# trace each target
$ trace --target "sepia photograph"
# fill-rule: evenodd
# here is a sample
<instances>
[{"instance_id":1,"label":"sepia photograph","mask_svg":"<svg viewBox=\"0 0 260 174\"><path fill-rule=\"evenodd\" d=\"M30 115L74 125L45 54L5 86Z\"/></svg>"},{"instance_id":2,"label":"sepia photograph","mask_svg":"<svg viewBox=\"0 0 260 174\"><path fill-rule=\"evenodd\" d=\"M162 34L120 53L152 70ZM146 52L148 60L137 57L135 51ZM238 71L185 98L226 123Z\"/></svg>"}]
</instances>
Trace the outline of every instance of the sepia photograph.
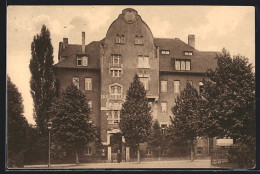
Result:
<instances>
[{"instance_id":1,"label":"sepia photograph","mask_svg":"<svg viewBox=\"0 0 260 174\"><path fill-rule=\"evenodd\" d=\"M94 6L86 5L74 6L50 5L46 6L28 5L8 5L7 10L6 79L6 170L29 170L38 169L42 170L71 169L181 169L254 169L256 165L256 138L255 55L255 6L221 6L147 5L111 6L106 5Z\"/></svg>"}]
</instances>

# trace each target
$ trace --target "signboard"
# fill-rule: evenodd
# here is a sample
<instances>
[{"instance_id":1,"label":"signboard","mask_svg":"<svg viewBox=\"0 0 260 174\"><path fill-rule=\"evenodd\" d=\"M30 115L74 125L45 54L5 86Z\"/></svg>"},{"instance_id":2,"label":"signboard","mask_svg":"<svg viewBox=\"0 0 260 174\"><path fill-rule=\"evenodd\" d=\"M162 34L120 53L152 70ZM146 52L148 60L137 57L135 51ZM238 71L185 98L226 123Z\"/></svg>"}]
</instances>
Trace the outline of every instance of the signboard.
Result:
<instances>
[{"instance_id":1,"label":"signboard","mask_svg":"<svg viewBox=\"0 0 260 174\"><path fill-rule=\"evenodd\" d=\"M219 146L229 146L233 145L233 139L217 139L217 141L216 145Z\"/></svg>"}]
</instances>

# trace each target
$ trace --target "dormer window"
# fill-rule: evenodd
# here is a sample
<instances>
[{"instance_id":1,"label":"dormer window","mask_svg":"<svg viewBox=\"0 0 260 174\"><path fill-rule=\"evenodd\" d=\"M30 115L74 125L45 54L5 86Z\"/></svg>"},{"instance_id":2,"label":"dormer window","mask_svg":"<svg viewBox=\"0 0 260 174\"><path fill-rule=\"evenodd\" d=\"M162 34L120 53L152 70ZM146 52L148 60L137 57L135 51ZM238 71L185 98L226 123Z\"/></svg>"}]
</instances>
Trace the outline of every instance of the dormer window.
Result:
<instances>
[{"instance_id":1,"label":"dormer window","mask_svg":"<svg viewBox=\"0 0 260 174\"><path fill-rule=\"evenodd\" d=\"M184 55L187 56L192 56L193 54L193 52L191 51L184 51Z\"/></svg>"},{"instance_id":2,"label":"dormer window","mask_svg":"<svg viewBox=\"0 0 260 174\"><path fill-rule=\"evenodd\" d=\"M77 66L87 66L88 64L88 57L84 56L82 57L77 57Z\"/></svg>"},{"instance_id":3,"label":"dormer window","mask_svg":"<svg viewBox=\"0 0 260 174\"><path fill-rule=\"evenodd\" d=\"M176 59L175 62L175 70L191 70L191 60L183 59Z\"/></svg>"},{"instance_id":4,"label":"dormer window","mask_svg":"<svg viewBox=\"0 0 260 174\"><path fill-rule=\"evenodd\" d=\"M143 36L136 35L135 38L135 44L138 45L143 45L144 43L144 41Z\"/></svg>"},{"instance_id":5,"label":"dormer window","mask_svg":"<svg viewBox=\"0 0 260 174\"><path fill-rule=\"evenodd\" d=\"M123 35L116 35L116 42L117 44L124 43L125 43L125 36Z\"/></svg>"},{"instance_id":6,"label":"dormer window","mask_svg":"<svg viewBox=\"0 0 260 174\"><path fill-rule=\"evenodd\" d=\"M170 53L170 51L168 50L162 50L161 53L163 55L169 55Z\"/></svg>"}]
</instances>

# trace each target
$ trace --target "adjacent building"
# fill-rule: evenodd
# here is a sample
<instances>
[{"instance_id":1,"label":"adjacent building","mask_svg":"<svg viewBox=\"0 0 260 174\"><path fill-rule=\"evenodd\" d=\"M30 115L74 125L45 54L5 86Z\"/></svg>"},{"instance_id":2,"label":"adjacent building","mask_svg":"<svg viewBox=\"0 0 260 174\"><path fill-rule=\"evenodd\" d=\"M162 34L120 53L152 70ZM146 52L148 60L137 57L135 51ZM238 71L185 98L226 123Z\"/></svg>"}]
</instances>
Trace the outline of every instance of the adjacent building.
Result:
<instances>
[{"instance_id":1,"label":"adjacent building","mask_svg":"<svg viewBox=\"0 0 260 174\"><path fill-rule=\"evenodd\" d=\"M107 159L111 160L117 151L117 149L122 147L121 143L118 144L116 140L121 138L124 143L124 137L117 137L119 132L120 112L122 104L125 100L127 91L136 73L144 85L152 110L152 115L154 120L158 120L162 127L167 127L170 123L171 109L174 105L174 100L184 88L187 82L191 83L199 92L203 90L202 78L208 68L214 69L217 64L216 56L217 52L204 52L200 51L195 48L195 35L188 35L188 44L177 38L154 38L151 30L134 9L128 8L123 10L116 20L110 26L104 38L99 41L94 41L85 46L85 33L82 31L82 44L77 45L69 44L68 38L64 38L59 44L58 63L54 66L56 74L59 80L59 87L60 91L72 83L85 93L93 111L91 118L95 125L99 126L101 133L101 138L103 145L108 147L105 149ZM208 140L203 140L204 143L198 143L198 154L208 154L209 143ZM95 153L95 147L88 144L85 150L85 155L91 155ZM129 148L123 147L122 150L124 157L128 158Z\"/></svg>"}]
</instances>

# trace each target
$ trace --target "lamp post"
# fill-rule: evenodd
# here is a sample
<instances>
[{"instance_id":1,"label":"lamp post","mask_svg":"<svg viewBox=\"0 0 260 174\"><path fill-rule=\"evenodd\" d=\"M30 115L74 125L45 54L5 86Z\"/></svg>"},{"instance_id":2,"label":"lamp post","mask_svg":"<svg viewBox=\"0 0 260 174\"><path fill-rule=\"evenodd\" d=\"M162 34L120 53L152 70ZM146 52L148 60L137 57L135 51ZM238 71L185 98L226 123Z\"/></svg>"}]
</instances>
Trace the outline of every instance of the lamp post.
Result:
<instances>
[{"instance_id":1,"label":"lamp post","mask_svg":"<svg viewBox=\"0 0 260 174\"><path fill-rule=\"evenodd\" d=\"M51 124L53 123L49 122L48 123L49 137L49 139L48 143L49 141L48 145L49 143L48 148L48 168L50 168L50 138Z\"/></svg>"}]
</instances>

